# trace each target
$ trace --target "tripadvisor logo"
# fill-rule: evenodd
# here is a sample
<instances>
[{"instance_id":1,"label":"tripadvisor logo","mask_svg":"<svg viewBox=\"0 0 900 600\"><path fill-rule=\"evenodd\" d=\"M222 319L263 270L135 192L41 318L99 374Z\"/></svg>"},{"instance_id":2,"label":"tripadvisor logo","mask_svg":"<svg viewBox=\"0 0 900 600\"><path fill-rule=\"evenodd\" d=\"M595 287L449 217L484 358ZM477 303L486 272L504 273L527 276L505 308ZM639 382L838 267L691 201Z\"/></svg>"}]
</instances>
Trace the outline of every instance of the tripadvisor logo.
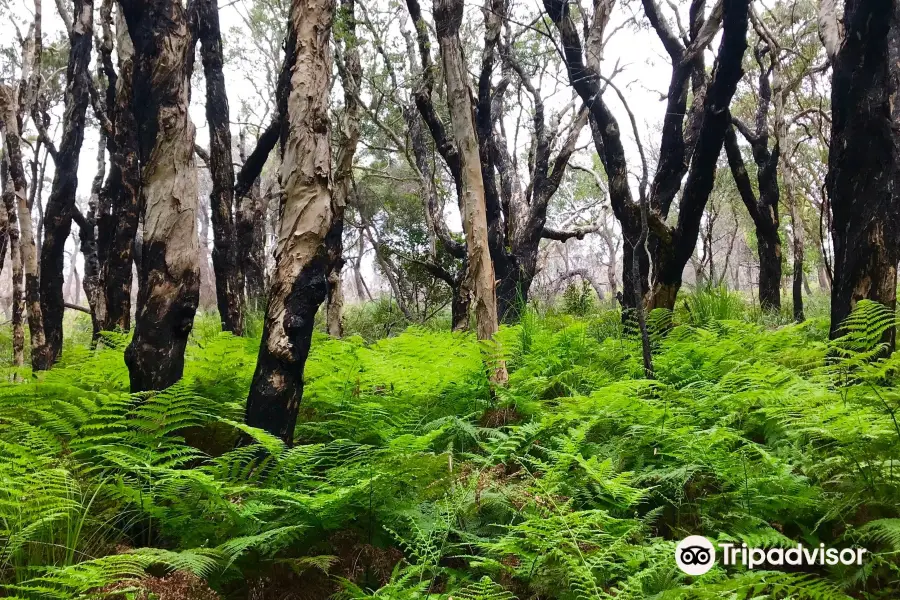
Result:
<instances>
[{"instance_id":1,"label":"tripadvisor logo","mask_svg":"<svg viewBox=\"0 0 900 600\"><path fill-rule=\"evenodd\" d=\"M684 538L676 547L675 552L675 557L676 563L681 570L687 574L692 575L702 575L709 571L712 567L715 561L715 549L712 543L706 537L695 535Z\"/></svg>"},{"instance_id":2,"label":"tripadvisor logo","mask_svg":"<svg viewBox=\"0 0 900 600\"><path fill-rule=\"evenodd\" d=\"M750 570L763 565L768 567L808 565L830 566L841 565L861 565L867 550L863 548L847 548L843 549L827 548L822 544L817 547L809 548L801 544L788 548L751 548L746 544L723 543L719 544L722 554L722 565L729 566L740 564ZM692 535L679 542L675 549L675 560L677 565L684 573L695 576L704 574L712 568L716 559L716 549L708 539L702 536Z\"/></svg>"}]
</instances>

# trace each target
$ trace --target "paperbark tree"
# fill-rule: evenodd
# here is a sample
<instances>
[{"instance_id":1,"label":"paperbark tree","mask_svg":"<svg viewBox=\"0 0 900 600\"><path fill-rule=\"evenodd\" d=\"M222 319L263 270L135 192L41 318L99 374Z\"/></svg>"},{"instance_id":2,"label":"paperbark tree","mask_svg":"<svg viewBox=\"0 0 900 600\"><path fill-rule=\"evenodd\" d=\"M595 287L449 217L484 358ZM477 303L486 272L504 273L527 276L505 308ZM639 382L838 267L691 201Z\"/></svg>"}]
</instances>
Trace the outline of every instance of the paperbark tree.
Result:
<instances>
[{"instance_id":1,"label":"paperbark tree","mask_svg":"<svg viewBox=\"0 0 900 600\"><path fill-rule=\"evenodd\" d=\"M223 329L237 335L243 335L243 301L237 242L233 212L234 198L234 177L228 101L223 70L224 61L219 20L219 9L217 0L194 0L191 4L192 24L200 43L202 61L206 85L206 116L210 133L209 168L212 184L210 203L213 238L212 262L215 276L217 305Z\"/></svg>"},{"instance_id":2,"label":"paperbark tree","mask_svg":"<svg viewBox=\"0 0 900 600\"><path fill-rule=\"evenodd\" d=\"M12 189L12 203L17 221L19 255L24 277L23 295L26 308L30 338L32 368L36 371L48 369L51 365L50 354L46 345L40 301L38 262L31 216L27 195L27 182L22 159L20 132L23 112L19 99L30 97L24 91L28 86L24 77L18 91L9 86L0 86L0 116L3 126L5 151L8 171ZM40 40L40 18L36 16L35 40ZM35 48L39 46L39 41L35 41ZM14 215L9 214L11 222Z\"/></svg>"},{"instance_id":3,"label":"paperbark tree","mask_svg":"<svg viewBox=\"0 0 900 600\"><path fill-rule=\"evenodd\" d=\"M25 316L24 277L21 255L16 200L13 183L9 175L9 162L5 152L0 163L0 183L2 183L2 210L7 218L7 232L11 265L12 303L12 337L13 365L19 367L24 364L24 320Z\"/></svg>"},{"instance_id":4,"label":"paperbark tree","mask_svg":"<svg viewBox=\"0 0 900 600\"><path fill-rule=\"evenodd\" d=\"M162 389L175 383L183 373L185 348L199 300L199 276L197 218L197 179L194 161L194 127L188 115L190 78L188 53L193 49L184 7L174 0L127 0L121 3L134 48L133 100L132 105L137 126L142 185L140 197L143 214L143 230L139 278L140 285L134 335L125 353L133 391Z\"/></svg>"},{"instance_id":5,"label":"paperbark tree","mask_svg":"<svg viewBox=\"0 0 900 600\"><path fill-rule=\"evenodd\" d=\"M484 182L473 113L459 33L463 12L463 0L435 0L434 5L435 22L442 60L452 127L459 158L463 221L466 238L469 277L471 282L478 339L490 341L499 328L493 264L488 243L488 225ZM498 383L504 383L508 377L504 362L499 361L494 365L492 379Z\"/></svg>"},{"instance_id":6,"label":"paperbark tree","mask_svg":"<svg viewBox=\"0 0 900 600\"><path fill-rule=\"evenodd\" d=\"M77 193L79 157L83 141L87 107L89 100L89 68L93 38L93 0L74 0L72 21L69 33L69 52L66 76L65 109L62 124L62 139L57 149L49 139L45 140L55 164L54 177L44 216L43 237L40 259L40 299L49 358L54 363L62 350L64 305L63 285L64 281L65 244L70 234Z\"/></svg>"},{"instance_id":7,"label":"paperbark tree","mask_svg":"<svg viewBox=\"0 0 900 600\"><path fill-rule=\"evenodd\" d=\"M880 302L892 310L896 309L897 264L900 259L900 242L897 225L900 214L897 190L900 174L900 141L896 129L900 120L900 104L895 100L900 86L900 17L896 3L885 0L846 0L843 22L846 32L838 49L833 47L832 106L832 128L826 185L832 213L832 237L834 248L834 271L831 298L831 338L841 335L841 324L860 300L867 299ZM896 330L892 327L885 332L884 341L892 352L895 344Z\"/></svg>"},{"instance_id":8,"label":"paperbark tree","mask_svg":"<svg viewBox=\"0 0 900 600\"><path fill-rule=\"evenodd\" d=\"M353 161L360 133L359 118L359 88L362 75L356 30L355 0L341 0L338 25L334 34L341 42L343 56L338 69L344 93L344 104L339 131L333 185L333 204L339 211L332 217L342 222L334 225L343 231L343 212L349 198L353 175L352 171ZM342 319L343 297L341 274L344 262L342 255L342 238L338 236L329 248L329 263L326 320L327 332L334 337L343 337Z\"/></svg>"},{"instance_id":9,"label":"paperbark tree","mask_svg":"<svg viewBox=\"0 0 900 600\"><path fill-rule=\"evenodd\" d=\"M474 120L484 192L488 234L488 246L494 271L498 318L507 322L517 321L521 307L526 303L537 268L538 251L542 238L563 241L575 237L580 239L599 228L587 227L569 231L553 230L545 227L549 202L559 186L581 129L587 119L575 118L568 132L561 132L558 118L547 123L539 89L534 86L509 47L500 40L501 28L510 6L503 0L486 0L484 8L485 32L474 109ZM454 126L447 132L433 104L435 66L431 61L428 29L417 0L407 0L407 6L416 29L416 37L421 63L421 80L414 92L415 104L454 180L462 213L464 213L461 159ZM513 78L518 78L533 99L535 132L530 153L533 157L527 185L522 183L497 122L503 108L504 95ZM503 64L504 76L497 85L492 84L498 56ZM558 137L565 139L555 158L551 156L552 141ZM455 257L453 246L444 242L440 229L435 234ZM430 221L440 223L440 215L429 214ZM454 296L459 296L459 290L454 290ZM410 124L410 135L415 132Z\"/></svg>"},{"instance_id":10,"label":"paperbark tree","mask_svg":"<svg viewBox=\"0 0 900 600\"><path fill-rule=\"evenodd\" d=\"M339 243L342 233L342 206L336 206L337 197L333 194L328 102L332 68L330 40L334 8L333 0L292 0L289 20L288 53L296 53L296 59L289 81L282 141L281 178L283 189L275 268L270 284L264 328L257 362L247 402L246 424L263 428L291 445L303 389L303 371L309 351L316 312L327 295L330 248Z\"/></svg>"}]
</instances>

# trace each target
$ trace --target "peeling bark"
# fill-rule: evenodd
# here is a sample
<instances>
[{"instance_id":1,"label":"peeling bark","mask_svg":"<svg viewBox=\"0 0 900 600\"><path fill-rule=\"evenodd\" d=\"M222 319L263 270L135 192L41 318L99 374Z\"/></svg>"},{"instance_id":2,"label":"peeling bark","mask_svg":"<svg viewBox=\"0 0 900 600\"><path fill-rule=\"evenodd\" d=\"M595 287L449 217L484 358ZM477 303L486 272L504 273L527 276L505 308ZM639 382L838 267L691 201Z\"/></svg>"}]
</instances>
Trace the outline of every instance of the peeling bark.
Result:
<instances>
[{"instance_id":1,"label":"peeling bark","mask_svg":"<svg viewBox=\"0 0 900 600\"><path fill-rule=\"evenodd\" d=\"M330 39L334 8L333 0L292 0L289 29L296 57L290 80L282 153L281 178L283 190L275 268L269 291L265 322L258 359L247 402L246 424L267 430L291 445L303 389L303 371L309 351L316 312L326 297L330 250L342 235L342 221L335 218L343 212L332 193L332 174L328 104L332 65Z\"/></svg>"},{"instance_id":2,"label":"peeling bark","mask_svg":"<svg viewBox=\"0 0 900 600\"><path fill-rule=\"evenodd\" d=\"M467 75L459 34L463 11L463 2L459 0L435 0L434 7L435 20L442 59L452 127L459 157L462 188L463 222L466 235L469 272L476 319L477 337L482 340L491 340L499 328L494 272L489 249L487 214L484 183L471 101L467 83ZM495 383L505 383L508 377L504 363L500 360L494 367L492 378Z\"/></svg>"},{"instance_id":3,"label":"peeling bark","mask_svg":"<svg viewBox=\"0 0 900 600\"><path fill-rule=\"evenodd\" d=\"M832 84L832 130L826 186L832 213L832 236L834 247L834 269L831 299L831 338L841 335L841 324L860 300L867 299L882 303L893 311L896 307L897 268L900 252L897 223L900 218L900 206L896 194L900 169L900 136L896 133L900 119L900 104L895 100L900 87L900 19L896 3L885 0L847 0L844 22L847 31L843 44L834 58ZM895 327L886 330L883 340L891 352L895 344Z\"/></svg>"},{"instance_id":4,"label":"peeling bark","mask_svg":"<svg viewBox=\"0 0 900 600\"><path fill-rule=\"evenodd\" d=\"M188 55L192 47L185 11L179 2L172 0L129 0L121 3L134 48L133 107L138 130L138 146L141 163L143 230L139 280L140 285L134 335L125 353L133 391L163 389L175 383L183 373L185 348L199 300L199 278L197 216L197 179L194 161L194 127L188 115L190 80Z\"/></svg>"},{"instance_id":5,"label":"peeling bark","mask_svg":"<svg viewBox=\"0 0 900 600\"><path fill-rule=\"evenodd\" d=\"M69 52L66 76L65 109L62 123L63 131L59 147L53 154L55 165L54 177L43 221L43 243L40 254L40 299L49 358L52 363L58 360L62 347L64 306L63 283L64 256L65 244L70 234L77 193L79 157L83 142L87 107L89 102L89 68L93 38L93 0L74 0L72 25L69 34Z\"/></svg>"},{"instance_id":6,"label":"peeling bark","mask_svg":"<svg viewBox=\"0 0 900 600\"><path fill-rule=\"evenodd\" d=\"M50 354L46 345L40 299L38 264L31 214L28 207L27 186L21 153L20 122L16 93L11 87L3 86L0 90L0 116L3 122L7 166L12 189L12 203L17 221L18 238L17 244L24 277L23 293L27 314L32 356L32 367L35 371L48 369L51 365ZM14 214L10 212L9 217L12 224Z\"/></svg>"}]
</instances>

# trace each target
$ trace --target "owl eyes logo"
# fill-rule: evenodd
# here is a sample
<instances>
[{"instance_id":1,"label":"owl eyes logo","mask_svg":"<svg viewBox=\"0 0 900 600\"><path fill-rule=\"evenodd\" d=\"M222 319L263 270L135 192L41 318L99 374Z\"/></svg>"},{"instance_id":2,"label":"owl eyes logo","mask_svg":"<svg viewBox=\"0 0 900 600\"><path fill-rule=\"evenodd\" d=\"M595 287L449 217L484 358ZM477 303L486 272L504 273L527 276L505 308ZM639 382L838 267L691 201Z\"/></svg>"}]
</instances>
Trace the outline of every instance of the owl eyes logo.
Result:
<instances>
[{"instance_id":1,"label":"owl eyes logo","mask_svg":"<svg viewBox=\"0 0 900 600\"><path fill-rule=\"evenodd\" d=\"M686 538L677 545L675 551L675 558L677 566L685 573L691 575L701 575L709 571L715 562L715 549L711 542L704 537L694 535Z\"/></svg>"}]
</instances>

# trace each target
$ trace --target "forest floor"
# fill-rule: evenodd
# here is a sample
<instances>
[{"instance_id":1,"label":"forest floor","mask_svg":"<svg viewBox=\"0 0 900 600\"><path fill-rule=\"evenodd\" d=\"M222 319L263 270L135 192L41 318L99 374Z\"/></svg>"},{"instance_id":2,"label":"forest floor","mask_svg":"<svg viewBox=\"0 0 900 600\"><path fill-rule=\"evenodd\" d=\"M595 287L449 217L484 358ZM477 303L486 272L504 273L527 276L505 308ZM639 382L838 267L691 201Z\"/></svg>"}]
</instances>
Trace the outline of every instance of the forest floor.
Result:
<instances>
[{"instance_id":1,"label":"forest floor","mask_svg":"<svg viewBox=\"0 0 900 600\"><path fill-rule=\"evenodd\" d=\"M218 333L214 318L198 319L181 383L163 393L130 395L120 336L108 335L98 351L89 349L82 323L74 324L61 364L36 378L7 368L0 387L0 598L271 599L378 598L394 599L769 598L900 598L900 426L900 357L878 358L877 339L894 317L867 303L852 316L845 339L829 343L827 319L813 318L800 325L761 324L742 306L690 297L675 315L651 315L655 380L643 379L639 341L612 310L579 315L527 313L519 325L502 329L496 346L480 347L470 336L414 327L378 341L353 335L338 341L317 333L306 371L306 386L293 448L240 422L259 342ZM869 550L861 566L736 567L718 562L706 575L690 578L675 567L676 542L690 534L752 547L863 547ZM482 358L504 356L511 374L508 387L490 390Z\"/></svg>"}]
</instances>

